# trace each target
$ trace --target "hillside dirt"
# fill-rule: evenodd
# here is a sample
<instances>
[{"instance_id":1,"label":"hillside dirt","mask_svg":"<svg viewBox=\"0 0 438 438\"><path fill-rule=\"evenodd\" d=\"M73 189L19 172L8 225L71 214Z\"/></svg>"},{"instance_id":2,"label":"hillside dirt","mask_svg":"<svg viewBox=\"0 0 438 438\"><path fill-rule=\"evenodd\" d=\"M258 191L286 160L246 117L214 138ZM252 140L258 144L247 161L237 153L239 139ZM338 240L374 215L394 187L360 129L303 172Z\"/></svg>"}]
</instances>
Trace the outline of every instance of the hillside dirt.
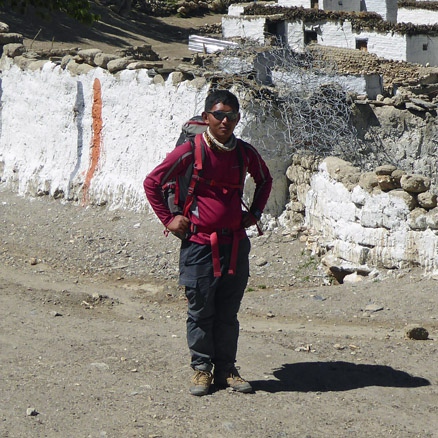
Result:
<instances>
[{"instance_id":1,"label":"hillside dirt","mask_svg":"<svg viewBox=\"0 0 438 438\"><path fill-rule=\"evenodd\" d=\"M178 239L164 236L162 227L151 214L75 204L49 198L22 198L0 186L0 438L44 437L173 438L186 437L229 438L328 438L359 437L438 438L438 348L438 281L416 269L392 272L381 270L378 277L357 283L329 286L319 266L319 259L308 253L298 237L280 229L251 237L251 278L240 311L241 332L238 357L241 374L251 382L254 393L240 394L214 388L208 396L197 398L187 393L191 372L185 337L186 304L183 291L177 284ZM90 29L59 20L49 25L0 14L0 20L9 23L11 32L23 33L27 46L49 48L54 45L94 47L108 51L145 41L171 65L187 55L186 35L206 23L220 22L220 15L187 19L170 17L138 22L111 17ZM409 324L419 324L430 332L427 341L408 340L404 332Z\"/></svg>"},{"instance_id":2,"label":"hillside dirt","mask_svg":"<svg viewBox=\"0 0 438 438\"><path fill-rule=\"evenodd\" d=\"M437 437L438 423L437 357L438 317L437 279L415 270L392 273L383 271L379 277L352 284L324 286L324 277L318 268L319 260L307 253L301 240L280 229L252 238L251 277L240 311L241 332L238 359L241 373L253 384L254 393L240 394L214 388L208 396L197 398L188 393L191 372L185 337L186 304L183 291L177 284L178 238L164 236L162 226L148 212L110 211L104 207L86 207L45 197L27 200L0 188L0 438L45 437L343 437ZM405 338L406 326L417 322L429 331L429 340L418 341Z\"/></svg>"},{"instance_id":3,"label":"hillside dirt","mask_svg":"<svg viewBox=\"0 0 438 438\"><path fill-rule=\"evenodd\" d=\"M220 37L221 14L207 14L185 18L177 16L161 17L152 17L140 12L132 11L127 19L102 7L94 11L100 15L100 20L91 25L81 24L64 15L53 14L48 18L42 18L34 13L29 12L26 16L10 12L6 13L0 10L0 21L8 24L10 32L23 34L26 49L36 51L65 51L76 48L85 49L95 48L111 54L118 50L133 46L151 45L152 50L158 55L165 68L173 68L180 64L184 58L191 58L193 54L188 48L189 35L196 34L206 34L213 37Z\"/></svg>"}]
</instances>

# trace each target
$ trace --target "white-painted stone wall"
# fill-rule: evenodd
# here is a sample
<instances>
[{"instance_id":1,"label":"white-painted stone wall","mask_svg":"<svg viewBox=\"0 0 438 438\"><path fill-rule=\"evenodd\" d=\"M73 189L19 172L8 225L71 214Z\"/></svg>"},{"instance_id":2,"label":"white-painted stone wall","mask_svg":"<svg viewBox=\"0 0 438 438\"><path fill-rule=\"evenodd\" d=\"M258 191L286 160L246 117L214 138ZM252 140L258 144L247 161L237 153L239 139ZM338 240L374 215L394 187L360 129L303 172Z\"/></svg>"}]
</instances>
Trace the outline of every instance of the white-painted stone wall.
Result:
<instances>
[{"instance_id":1,"label":"white-painted stone wall","mask_svg":"<svg viewBox=\"0 0 438 438\"><path fill-rule=\"evenodd\" d=\"M357 12L361 11L361 0L350 0L346 1L332 0L323 0L321 9L328 11L336 11L353 12Z\"/></svg>"},{"instance_id":2,"label":"white-painted stone wall","mask_svg":"<svg viewBox=\"0 0 438 438\"><path fill-rule=\"evenodd\" d=\"M286 28L287 37L287 42L292 49L299 52L304 51L304 40L303 36L304 30L316 30L317 34L317 43L323 46L330 46L351 49L356 49L356 39L367 39L368 52L383 58L401 61L408 61L406 36L400 34L369 32L365 31L357 32L353 31L351 23L347 21L343 23L337 22L323 22L307 23L303 24L300 20L295 22L288 22ZM410 57L415 55L410 51ZM433 56L432 60L436 59Z\"/></svg>"},{"instance_id":3,"label":"white-painted stone wall","mask_svg":"<svg viewBox=\"0 0 438 438\"><path fill-rule=\"evenodd\" d=\"M434 25L438 23L438 10L435 11L431 10L416 8L399 8L398 10L397 21L400 23L412 23L416 25Z\"/></svg>"},{"instance_id":4,"label":"white-painted stone wall","mask_svg":"<svg viewBox=\"0 0 438 438\"><path fill-rule=\"evenodd\" d=\"M364 3L365 7L361 10L368 12L374 12L382 16L383 20L388 22L397 23L398 1L396 0L365 0Z\"/></svg>"},{"instance_id":5,"label":"white-painted stone wall","mask_svg":"<svg viewBox=\"0 0 438 438\"><path fill-rule=\"evenodd\" d=\"M306 209L305 217L306 225L317 233L319 246L329 248L331 256L348 263L356 270L370 271L372 267L392 269L419 265L429 272L438 269L438 238L435 209L428 213L420 211L421 222L422 226L413 226L416 218L404 199L395 191L375 193L370 193L357 185L350 190L341 182L335 180L330 176L326 160L320 164L318 172L313 175L305 204Z\"/></svg>"},{"instance_id":6,"label":"white-painted stone wall","mask_svg":"<svg viewBox=\"0 0 438 438\"><path fill-rule=\"evenodd\" d=\"M363 11L370 12L375 12L382 16L385 21L396 23L397 21L397 0L345 0L341 1L337 0L319 0L319 9L329 11L334 11L357 12ZM278 0L278 4L285 7L298 7L311 8L311 0Z\"/></svg>"},{"instance_id":7,"label":"white-painted stone wall","mask_svg":"<svg viewBox=\"0 0 438 438\"><path fill-rule=\"evenodd\" d=\"M160 162L174 146L182 125L187 119L201 112L208 89L205 80L174 81L172 73L166 82L155 81L147 75L147 70L124 70L117 76L99 68L92 69L88 74L73 77L69 72L50 62L45 63L42 70L32 71L23 71L4 62L0 78L0 178L1 186L25 195L49 194L53 196L63 196L67 199L107 205L111 208L124 208L140 210L148 207L142 184L147 173ZM286 202L285 160L281 157L271 156L265 151L265 157L275 179L274 188L266 211L274 216L280 213ZM92 143L96 135L93 129L93 86L97 80L100 84L102 97L100 153L95 171L91 172L93 148ZM242 108L242 119L236 130L237 135L247 132L241 137L257 146L257 138L264 132L257 132L253 139L245 121L252 117ZM84 189L87 177L90 178L85 200Z\"/></svg>"},{"instance_id":8,"label":"white-painted stone wall","mask_svg":"<svg viewBox=\"0 0 438 438\"><path fill-rule=\"evenodd\" d=\"M278 0L278 5L286 7L297 7L310 8L311 6L311 0Z\"/></svg>"},{"instance_id":9,"label":"white-painted stone wall","mask_svg":"<svg viewBox=\"0 0 438 438\"><path fill-rule=\"evenodd\" d=\"M224 16L222 19L222 34L224 39L240 38L252 40L262 45L265 43L265 39L266 17L240 16Z\"/></svg>"},{"instance_id":10,"label":"white-painted stone wall","mask_svg":"<svg viewBox=\"0 0 438 438\"><path fill-rule=\"evenodd\" d=\"M416 63L423 65L426 65L427 63L432 66L438 66L438 36L418 35L414 35L406 37L407 45L407 58L409 62Z\"/></svg>"},{"instance_id":11,"label":"white-painted stone wall","mask_svg":"<svg viewBox=\"0 0 438 438\"><path fill-rule=\"evenodd\" d=\"M280 88L291 87L316 89L321 86L328 83L339 84L343 90L360 95L365 95L372 99L376 98L378 94L382 93L383 88L381 79L378 75L368 76L368 80L364 75L335 75L315 74L299 75L293 72L281 72L277 70L274 70L271 75L273 84ZM370 85L375 85L371 89Z\"/></svg>"}]
</instances>

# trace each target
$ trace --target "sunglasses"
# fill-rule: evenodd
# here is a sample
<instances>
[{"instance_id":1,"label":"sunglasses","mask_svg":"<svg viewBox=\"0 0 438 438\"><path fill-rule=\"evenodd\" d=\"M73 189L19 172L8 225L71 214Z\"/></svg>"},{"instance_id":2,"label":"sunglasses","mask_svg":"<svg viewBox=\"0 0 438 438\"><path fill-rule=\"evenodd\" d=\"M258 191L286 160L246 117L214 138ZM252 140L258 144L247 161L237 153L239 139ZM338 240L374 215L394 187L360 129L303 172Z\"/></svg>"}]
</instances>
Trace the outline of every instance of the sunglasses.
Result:
<instances>
[{"instance_id":1,"label":"sunglasses","mask_svg":"<svg viewBox=\"0 0 438 438\"><path fill-rule=\"evenodd\" d=\"M207 111L207 113L212 114L216 120L222 121L226 118L230 121L234 121L238 119L239 114L238 112L234 112L230 111L231 112L217 111Z\"/></svg>"}]
</instances>

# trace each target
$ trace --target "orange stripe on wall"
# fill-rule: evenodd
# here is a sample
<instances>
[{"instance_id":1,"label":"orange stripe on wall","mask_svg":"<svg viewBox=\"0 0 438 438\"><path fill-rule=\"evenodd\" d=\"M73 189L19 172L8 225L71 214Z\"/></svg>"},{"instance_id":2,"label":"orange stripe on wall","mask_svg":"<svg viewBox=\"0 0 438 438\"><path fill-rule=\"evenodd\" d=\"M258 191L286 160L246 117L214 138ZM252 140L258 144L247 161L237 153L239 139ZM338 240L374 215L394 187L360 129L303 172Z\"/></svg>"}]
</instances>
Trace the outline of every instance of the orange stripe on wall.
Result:
<instances>
[{"instance_id":1,"label":"orange stripe on wall","mask_svg":"<svg viewBox=\"0 0 438 438\"><path fill-rule=\"evenodd\" d=\"M90 149L90 162L83 186L83 204L88 204L88 191L93 177L97 168L100 157L101 149L101 137L103 121L102 120L102 107L101 84L99 79L95 79L93 85L93 94L92 117L92 141Z\"/></svg>"}]
</instances>

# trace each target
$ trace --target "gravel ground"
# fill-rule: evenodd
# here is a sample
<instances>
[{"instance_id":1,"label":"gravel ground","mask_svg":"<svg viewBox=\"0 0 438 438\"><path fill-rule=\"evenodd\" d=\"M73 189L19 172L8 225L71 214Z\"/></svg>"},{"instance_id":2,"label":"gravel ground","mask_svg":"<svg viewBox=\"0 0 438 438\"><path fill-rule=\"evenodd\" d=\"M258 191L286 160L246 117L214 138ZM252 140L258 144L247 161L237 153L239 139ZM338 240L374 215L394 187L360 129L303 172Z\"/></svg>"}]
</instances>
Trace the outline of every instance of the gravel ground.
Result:
<instances>
[{"instance_id":1,"label":"gravel ground","mask_svg":"<svg viewBox=\"0 0 438 438\"><path fill-rule=\"evenodd\" d=\"M350 437L437 437L438 424L437 357L438 314L437 281L416 270L382 274L378 279L326 287L316 259L306 252L301 241L280 229L252 239L251 277L240 312L241 332L238 360L242 375L254 385L253 394L239 394L214 388L208 396L197 398L187 393L191 373L185 338L185 298L177 283L178 239L164 236L162 226L147 212L109 211L102 207L84 207L47 198L25 199L2 189L0 193L1 212L0 279L0 437ZM429 331L428 340L418 341L405 338L406 325L416 323Z\"/></svg>"}]
</instances>

